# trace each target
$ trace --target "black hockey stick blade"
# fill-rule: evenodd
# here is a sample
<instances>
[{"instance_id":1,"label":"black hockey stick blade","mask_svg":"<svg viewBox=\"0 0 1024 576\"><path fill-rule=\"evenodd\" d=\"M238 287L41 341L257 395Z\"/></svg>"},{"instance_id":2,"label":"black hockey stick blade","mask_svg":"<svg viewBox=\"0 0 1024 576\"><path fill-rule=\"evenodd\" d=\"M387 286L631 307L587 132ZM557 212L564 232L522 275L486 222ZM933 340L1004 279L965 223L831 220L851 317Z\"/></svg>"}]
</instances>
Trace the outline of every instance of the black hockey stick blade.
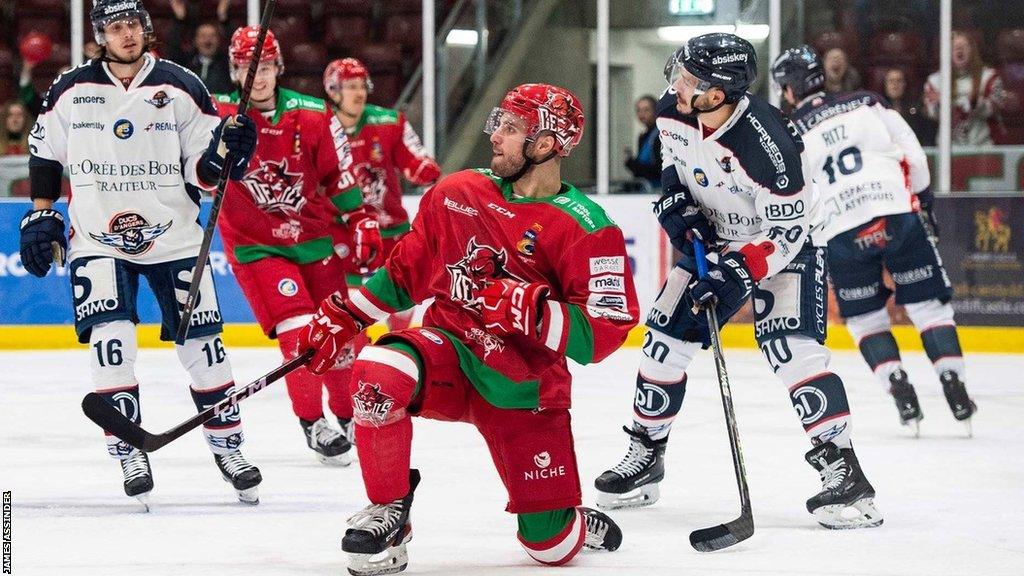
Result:
<instances>
[{"instance_id":1,"label":"black hockey stick blade","mask_svg":"<svg viewBox=\"0 0 1024 576\"><path fill-rule=\"evenodd\" d=\"M105 400L102 396L95 392L90 392L82 400L82 410L88 418L107 432L119 438L135 448L142 449L147 433L140 427L125 416L113 405Z\"/></svg>"},{"instance_id":2,"label":"black hockey stick blade","mask_svg":"<svg viewBox=\"0 0 1024 576\"><path fill-rule=\"evenodd\" d=\"M751 537L754 532L754 525L752 515L745 510L739 518L728 523L693 531L689 537L691 545L698 551L709 552L720 550L736 544Z\"/></svg>"},{"instance_id":3,"label":"black hockey stick blade","mask_svg":"<svg viewBox=\"0 0 1024 576\"><path fill-rule=\"evenodd\" d=\"M107 432L119 438L133 447L146 452L153 452L182 436L222 413L232 409L237 403L261 390L296 369L306 364L313 356L314 350L310 349L301 355L286 362L260 378L166 432L155 434L150 433L129 419L101 396L95 392L87 394L82 400L82 409L87 417Z\"/></svg>"}]
</instances>

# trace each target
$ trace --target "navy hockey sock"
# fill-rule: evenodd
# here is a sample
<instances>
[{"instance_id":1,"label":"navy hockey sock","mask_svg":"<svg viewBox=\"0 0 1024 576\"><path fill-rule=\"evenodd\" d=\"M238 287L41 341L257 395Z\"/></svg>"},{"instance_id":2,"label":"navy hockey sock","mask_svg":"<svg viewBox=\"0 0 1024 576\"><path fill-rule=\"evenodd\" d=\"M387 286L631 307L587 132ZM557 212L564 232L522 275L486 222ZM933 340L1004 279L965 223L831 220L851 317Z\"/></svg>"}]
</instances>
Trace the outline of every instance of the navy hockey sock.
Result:
<instances>
[{"instance_id":1,"label":"navy hockey sock","mask_svg":"<svg viewBox=\"0 0 1024 576\"><path fill-rule=\"evenodd\" d=\"M791 400L805 430L814 445L819 445L830 441L840 448L849 448L851 444L851 432L850 411L844 386L840 377L830 372L826 372L799 383L790 389Z\"/></svg>"},{"instance_id":2,"label":"navy hockey sock","mask_svg":"<svg viewBox=\"0 0 1024 576\"><path fill-rule=\"evenodd\" d=\"M961 349L955 325L939 325L927 329L921 332L922 343L929 358L935 367L936 373L940 375L944 372L951 370L957 374L960 379L964 379L964 366Z\"/></svg>"},{"instance_id":3,"label":"navy hockey sock","mask_svg":"<svg viewBox=\"0 0 1024 576\"><path fill-rule=\"evenodd\" d=\"M646 429L649 437L653 440L659 440L668 436L673 421L680 411L685 394L687 378L685 372L679 381L673 382L661 382L648 378L638 372L636 382L634 401L634 422Z\"/></svg>"},{"instance_id":4,"label":"navy hockey sock","mask_svg":"<svg viewBox=\"0 0 1024 576\"><path fill-rule=\"evenodd\" d=\"M98 393L108 402L117 408L123 415L136 424L141 424L141 408L139 390L139 385L134 385L111 389L99 390ZM105 432L108 453L113 457L120 460L127 458L133 449L132 447L115 436Z\"/></svg>"},{"instance_id":5,"label":"navy hockey sock","mask_svg":"<svg viewBox=\"0 0 1024 576\"><path fill-rule=\"evenodd\" d=\"M887 390L890 384L889 379L891 374L902 368L901 356L892 332L888 331L871 334L861 339L859 343L859 348L863 357L873 372Z\"/></svg>"}]
</instances>

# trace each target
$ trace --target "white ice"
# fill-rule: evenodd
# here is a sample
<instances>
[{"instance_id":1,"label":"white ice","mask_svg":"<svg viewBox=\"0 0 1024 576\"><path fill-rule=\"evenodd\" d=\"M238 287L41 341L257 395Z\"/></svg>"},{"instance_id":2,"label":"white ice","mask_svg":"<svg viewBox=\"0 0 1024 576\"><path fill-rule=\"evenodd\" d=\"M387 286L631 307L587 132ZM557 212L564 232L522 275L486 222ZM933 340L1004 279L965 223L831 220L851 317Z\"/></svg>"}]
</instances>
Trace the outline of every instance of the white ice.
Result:
<instances>
[{"instance_id":1,"label":"white ice","mask_svg":"<svg viewBox=\"0 0 1024 576\"><path fill-rule=\"evenodd\" d=\"M802 459L809 446L782 385L772 377L756 351L730 350L727 355L752 498L756 531L750 540L718 553L697 553L688 544L689 531L736 518L738 502L718 391L709 354L702 354L692 367L684 409L672 433L661 500L652 508L612 513L624 531L624 544L616 553L582 553L570 567L555 570L531 563L515 540L516 518L504 512L505 494L482 441L468 425L416 420L413 463L424 475L414 503L414 532L407 574L556 574L949 575L1024 575L1024 417L1024 356L968 355L969 388L979 407L971 440L951 415L924 354L904 354L925 413L920 440L898 425L895 407L854 352L835 353L832 366L845 380L853 412L855 446L886 521L879 529L838 532L821 529L804 509L805 499L821 488L816 474ZM242 403L248 438L244 453L263 470L260 505L242 506L217 471L199 433L193 433L151 455L156 483L149 515L123 494L119 466L106 455L101 433L80 413L79 400L89 390L87 351L0 353L0 489L13 492L13 573L27 575L345 575L340 539L347 516L366 505L358 465L345 469L322 467L305 446L282 382ZM619 427L629 422L638 350L628 348L599 365L574 369L574 425L585 503L594 505L593 477L620 460L627 442ZM170 350L143 350L136 366L142 386L144 424L149 430L163 431L193 413L184 373ZM233 349L231 355L239 381L254 379L280 362L271 349Z\"/></svg>"}]
</instances>

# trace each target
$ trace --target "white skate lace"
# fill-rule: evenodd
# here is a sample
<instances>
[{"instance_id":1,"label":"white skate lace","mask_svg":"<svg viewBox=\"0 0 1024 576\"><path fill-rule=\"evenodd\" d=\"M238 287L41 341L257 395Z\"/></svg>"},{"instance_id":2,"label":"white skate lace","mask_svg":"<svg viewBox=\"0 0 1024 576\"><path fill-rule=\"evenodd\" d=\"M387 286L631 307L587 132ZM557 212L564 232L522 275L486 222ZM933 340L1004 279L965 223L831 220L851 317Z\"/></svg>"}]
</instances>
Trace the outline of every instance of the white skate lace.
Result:
<instances>
[{"instance_id":1,"label":"white skate lace","mask_svg":"<svg viewBox=\"0 0 1024 576\"><path fill-rule=\"evenodd\" d=\"M599 548L603 547L605 537L609 528L608 524L601 520L597 517L584 514L586 525L586 531L584 545L589 548Z\"/></svg>"},{"instance_id":2,"label":"white skate lace","mask_svg":"<svg viewBox=\"0 0 1024 576\"><path fill-rule=\"evenodd\" d=\"M626 477L634 475L638 473L646 466L650 463L650 458L653 453L653 449L645 447L639 439L631 438L630 444L627 452L622 461L611 469L612 472L617 474L622 477Z\"/></svg>"},{"instance_id":3,"label":"white skate lace","mask_svg":"<svg viewBox=\"0 0 1024 576\"><path fill-rule=\"evenodd\" d=\"M241 473L255 467L245 460L240 451L237 450L222 456L218 459L220 466L229 476L234 477Z\"/></svg>"},{"instance_id":4,"label":"white skate lace","mask_svg":"<svg viewBox=\"0 0 1024 576\"><path fill-rule=\"evenodd\" d=\"M369 532L376 537L388 532L401 517L402 509L400 503L391 503L389 504L375 504L368 506L348 519L349 525L353 528Z\"/></svg>"},{"instance_id":5,"label":"white skate lace","mask_svg":"<svg viewBox=\"0 0 1024 576\"><path fill-rule=\"evenodd\" d=\"M124 480L127 482L148 475L150 471L148 463L142 451L135 450L128 458L124 460L122 464L123 468Z\"/></svg>"},{"instance_id":6,"label":"white skate lace","mask_svg":"<svg viewBox=\"0 0 1024 576\"><path fill-rule=\"evenodd\" d=\"M822 467L819 473L823 484L823 490L833 490L839 487L846 478L848 471L844 458L841 457L834 462L830 464L823 459L818 460Z\"/></svg>"},{"instance_id":7,"label":"white skate lace","mask_svg":"<svg viewBox=\"0 0 1024 576\"><path fill-rule=\"evenodd\" d=\"M344 436L328 424L325 418L322 417L314 422L312 426L311 436L318 446L327 446L331 445Z\"/></svg>"}]
</instances>

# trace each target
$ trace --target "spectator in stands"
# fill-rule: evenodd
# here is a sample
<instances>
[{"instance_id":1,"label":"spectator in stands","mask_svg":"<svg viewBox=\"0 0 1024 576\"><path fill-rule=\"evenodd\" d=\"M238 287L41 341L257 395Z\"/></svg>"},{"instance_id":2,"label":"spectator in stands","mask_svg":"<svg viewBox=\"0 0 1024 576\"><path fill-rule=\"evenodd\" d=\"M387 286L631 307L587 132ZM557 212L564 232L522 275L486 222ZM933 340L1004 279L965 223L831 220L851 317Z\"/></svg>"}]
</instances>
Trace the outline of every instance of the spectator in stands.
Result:
<instances>
[{"instance_id":1,"label":"spectator in stands","mask_svg":"<svg viewBox=\"0 0 1024 576\"><path fill-rule=\"evenodd\" d=\"M42 96L37 90L33 82L34 64L23 60L21 73L19 77L18 97L32 116L38 116L42 107ZM94 41L90 40L85 43L83 47L83 57L87 60L95 58L99 56L100 52L99 46ZM48 81L52 79L44 79Z\"/></svg>"},{"instance_id":2,"label":"spectator in stands","mask_svg":"<svg viewBox=\"0 0 1024 576\"><path fill-rule=\"evenodd\" d=\"M29 154L28 145L28 136L34 121L30 116L27 108L21 101L9 101L0 112L0 123L3 127L0 131L0 155L25 155Z\"/></svg>"},{"instance_id":3,"label":"spectator in stands","mask_svg":"<svg viewBox=\"0 0 1024 576\"><path fill-rule=\"evenodd\" d=\"M951 121L952 143L958 145L984 146L993 144L992 131L1001 129L998 111L1006 99L1001 80L996 71L982 62L980 51L968 35L954 31L952 39L952 83L951 87L952 101ZM939 120L940 86L940 72L936 71L928 77L924 90L925 111L930 118Z\"/></svg>"},{"instance_id":4,"label":"spectator in stands","mask_svg":"<svg viewBox=\"0 0 1024 576\"><path fill-rule=\"evenodd\" d=\"M644 95L635 103L635 113L644 130L638 139L636 156L632 156L632 151L627 147L625 151L626 160L624 165L635 177L647 180L652 187L659 188L661 184L660 180L662 168L661 163L661 145L655 123L656 118L655 109L657 101L653 95Z\"/></svg>"},{"instance_id":5,"label":"spectator in stands","mask_svg":"<svg viewBox=\"0 0 1024 576\"><path fill-rule=\"evenodd\" d=\"M223 38L230 35L228 11L230 0L217 0L217 22L208 21L197 24L195 16L188 8L185 0L171 0L171 6L175 17L171 27L167 44L165 49L167 58L187 68L199 76L211 93L229 93L234 90L230 75L227 50ZM182 49L182 38L186 30L194 28L193 49L187 52Z\"/></svg>"},{"instance_id":6,"label":"spectator in stands","mask_svg":"<svg viewBox=\"0 0 1024 576\"><path fill-rule=\"evenodd\" d=\"M935 138L938 126L934 120L926 116L923 104L919 101L912 100L906 93L907 82L904 70L897 68L892 68L885 72L883 88L885 97L889 102L891 107L899 113L912 129L920 142L924 146L935 146Z\"/></svg>"},{"instance_id":7,"label":"spectator in stands","mask_svg":"<svg viewBox=\"0 0 1024 576\"><path fill-rule=\"evenodd\" d=\"M824 92L845 92L859 89L862 83L860 74L850 64L846 52L840 48L833 48L826 51L823 59L825 80Z\"/></svg>"}]
</instances>

